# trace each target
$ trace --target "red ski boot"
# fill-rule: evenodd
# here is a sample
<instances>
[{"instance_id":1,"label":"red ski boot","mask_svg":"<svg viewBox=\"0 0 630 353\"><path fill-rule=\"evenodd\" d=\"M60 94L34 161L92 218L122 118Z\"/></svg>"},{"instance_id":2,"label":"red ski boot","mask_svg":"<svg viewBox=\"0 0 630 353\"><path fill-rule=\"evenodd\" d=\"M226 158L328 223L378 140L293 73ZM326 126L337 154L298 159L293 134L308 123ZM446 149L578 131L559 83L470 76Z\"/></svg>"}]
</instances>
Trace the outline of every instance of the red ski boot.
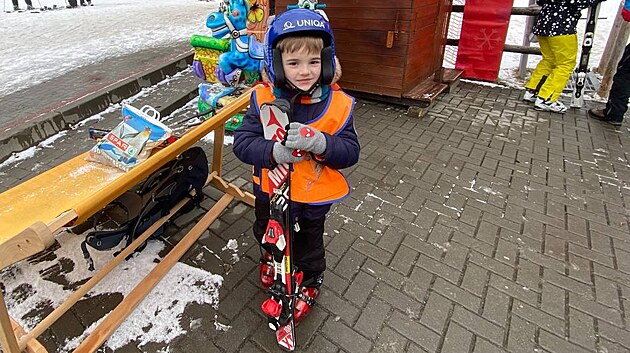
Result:
<instances>
[{"instance_id":1,"label":"red ski boot","mask_svg":"<svg viewBox=\"0 0 630 353\"><path fill-rule=\"evenodd\" d=\"M262 286L266 289L269 289L272 285L274 281L275 273L272 259L272 255L266 252L260 260L261 265L260 266L260 277Z\"/></svg>"},{"instance_id":2,"label":"red ski boot","mask_svg":"<svg viewBox=\"0 0 630 353\"><path fill-rule=\"evenodd\" d=\"M320 289L317 287L301 287L296 300L294 314L294 320L296 324L300 323L309 313L312 308L315 304L315 300L319 297Z\"/></svg>"}]
</instances>

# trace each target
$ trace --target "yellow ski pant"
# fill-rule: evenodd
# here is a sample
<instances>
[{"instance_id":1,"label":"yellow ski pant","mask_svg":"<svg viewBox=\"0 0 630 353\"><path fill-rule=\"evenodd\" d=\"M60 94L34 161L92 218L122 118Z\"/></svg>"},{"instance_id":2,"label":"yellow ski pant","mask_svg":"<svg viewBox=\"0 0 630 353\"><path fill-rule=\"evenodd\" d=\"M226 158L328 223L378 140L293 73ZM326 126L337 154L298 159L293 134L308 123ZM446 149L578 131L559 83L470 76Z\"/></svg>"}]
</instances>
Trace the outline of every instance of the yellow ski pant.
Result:
<instances>
[{"instance_id":1,"label":"yellow ski pant","mask_svg":"<svg viewBox=\"0 0 630 353\"><path fill-rule=\"evenodd\" d=\"M543 36L537 36L543 58L536 67L532 74L532 76L525 86L527 88L536 91L539 84L543 76L548 76L538 91L538 97L555 102L559 97L566 85L575 67L576 63L578 44L577 35L572 34L566 35L547 37Z\"/></svg>"}]
</instances>

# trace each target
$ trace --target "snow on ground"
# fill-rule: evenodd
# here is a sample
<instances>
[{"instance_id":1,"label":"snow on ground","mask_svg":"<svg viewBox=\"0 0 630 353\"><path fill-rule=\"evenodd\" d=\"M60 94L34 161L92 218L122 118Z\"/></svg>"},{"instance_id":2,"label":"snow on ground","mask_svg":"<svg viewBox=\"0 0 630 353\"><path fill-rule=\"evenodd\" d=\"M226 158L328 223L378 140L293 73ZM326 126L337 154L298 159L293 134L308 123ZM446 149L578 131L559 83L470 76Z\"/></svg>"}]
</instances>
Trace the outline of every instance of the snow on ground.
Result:
<instances>
[{"instance_id":1,"label":"snow on ground","mask_svg":"<svg viewBox=\"0 0 630 353\"><path fill-rule=\"evenodd\" d=\"M219 288L222 284L224 277L178 262L105 343L110 349L115 350L133 341L139 341L138 346L151 342L167 343L186 332L191 327L182 327L179 322L186 306L191 303L210 305L217 309L219 302ZM35 309L50 306L57 307L72 293L63 286L46 279L47 275L56 276L55 269L59 268L60 262L71 263L69 272L61 274L70 285L84 281L95 274L88 270L79 246L85 236L63 233L56 238L60 246L55 252L55 258L50 261L47 255L45 261L25 266L15 265L0 273L0 280L6 288L8 313L29 331L43 318L37 316L30 317ZM89 292L88 296L92 297L104 294L119 293L125 296L153 269L160 258L159 253L165 244L157 240L150 240L143 251L135 254L133 258L116 267L108 276ZM116 248L109 251L98 251L89 249L98 270L111 259ZM64 347L59 347L60 352L70 351L77 347L85 336L96 328L99 321L85 331L83 335L67 341ZM10 295L19 292L24 295Z\"/></svg>"},{"instance_id":2,"label":"snow on ground","mask_svg":"<svg viewBox=\"0 0 630 353\"><path fill-rule=\"evenodd\" d=\"M203 1L191 0L93 0L95 6L66 10L37 13L0 13L0 36L3 48L0 52L0 96L19 90L60 75L70 70L108 58L128 54L149 47L161 47L187 40L193 34L207 34L209 30L204 26L207 15L218 7L219 0ZM590 65L597 67L621 0L609 0L602 3ZM520 54L504 53L499 80L511 86L521 86L515 70L519 67ZM526 16L512 16L506 43L522 45ZM462 14L453 13L451 23L450 38L458 38ZM65 6L65 0L34 0L34 6ZM456 48L448 47L444 64L451 68L455 63ZM540 56L529 56L527 68L533 68L540 61ZM585 21L581 20L578 26L578 34L581 42ZM514 0L514 6L527 6L530 0ZM11 9L10 0L3 0L5 9ZM455 4L463 4L466 0L454 0ZM19 0L20 6L25 6L23 0Z\"/></svg>"},{"instance_id":3,"label":"snow on ground","mask_svg":"<svg viewBox=\"0 0 630 353\"><path fill-rule=\"evenodd\" d=\"M179 42L188 40L192 34L208 34L210 30L205 27L206 16L218 8L219 1L177 0L93 0L94 6L32 13L0 13L0 39L2 43L0 53L0 97L9 93L32 86L38 83L61 75L71 70L106 59L136 52L146 48L167 46ZM65 0L33 0L33 6L65 6ZM5 9L13 8L10 0L3 0ZM19 0L20 7L26 6L23 0Z\"/></svg>"}]
</instances>

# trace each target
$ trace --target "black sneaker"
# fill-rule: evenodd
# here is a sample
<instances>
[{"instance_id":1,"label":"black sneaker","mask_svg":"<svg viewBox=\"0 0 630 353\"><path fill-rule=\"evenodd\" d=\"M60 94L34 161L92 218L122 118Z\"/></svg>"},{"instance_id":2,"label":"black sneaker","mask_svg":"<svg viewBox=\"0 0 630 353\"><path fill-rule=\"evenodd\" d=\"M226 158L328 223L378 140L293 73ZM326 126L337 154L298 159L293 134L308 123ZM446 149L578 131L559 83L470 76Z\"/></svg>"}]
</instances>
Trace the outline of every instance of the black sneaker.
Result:
<instances>
[{"instance_id":1,"label":"black sneaker","mask_svg":"<svg viewBox=\"0 0 630 353\"><path fill-rule=\"evenodd\" d=\"M623 122L624 121L618 121L607 119L604 112L604 109L590 109L589 108L588 113L589 118L596 120L602 121L614 126L621 126Z\"/></svg>"}]
</instances>

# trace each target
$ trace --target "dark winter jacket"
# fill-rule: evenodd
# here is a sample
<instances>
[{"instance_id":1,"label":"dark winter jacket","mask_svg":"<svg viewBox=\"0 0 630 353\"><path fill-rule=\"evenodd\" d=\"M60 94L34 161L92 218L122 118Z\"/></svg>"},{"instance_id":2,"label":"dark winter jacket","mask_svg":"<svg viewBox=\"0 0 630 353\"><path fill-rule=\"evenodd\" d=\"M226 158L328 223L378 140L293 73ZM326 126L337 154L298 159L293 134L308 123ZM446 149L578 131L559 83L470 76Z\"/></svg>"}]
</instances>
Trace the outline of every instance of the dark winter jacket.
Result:
<instances>
[{"instance_id":1,"label":"dark winter jacket","mask_svg":"<svg viewBox=\"0 0 630 353\"><path fill-rule=\"evenodd\" d=\"M576 29L577 23L581 15L581 10L591 6L600 0L538 0L538 4L543 6L539 15L538 15L532 31L536 36L555 36L576 34Z\"/></svg>"},{"instance_id":2,"label":"dark winter jacket","mask_svg":"<svg viewBox=\"0 0 630 353\"><path fill-rule=\"evenodd\" d=\"M264 136L263 127L260 121L259 111L255 101L250 101L250 106L243 120L243 124L234 132L234 144L233 151L237 158L246 163L254 166L254 175L260 177L262 168L270 169L274 168L275 164L272 157L273 141L265 140ZM357 135L354 128L352 115L349 122L340 133L334 136L324 133L326 140L326 150L324 154L324 159L319 162L334 169L342 169L353 165L358 162L360 149ZM294 105L292 121L306 123L320 116L328 104L328 99L321 102L310 104L301 104L296 102ZM317 219L322 217L330 210L330 205L315 206L294 203L294 216L310 219ZM268 196L254 182L254 195L262 200L268 201Z\"/></svg>"}]
</instances>

